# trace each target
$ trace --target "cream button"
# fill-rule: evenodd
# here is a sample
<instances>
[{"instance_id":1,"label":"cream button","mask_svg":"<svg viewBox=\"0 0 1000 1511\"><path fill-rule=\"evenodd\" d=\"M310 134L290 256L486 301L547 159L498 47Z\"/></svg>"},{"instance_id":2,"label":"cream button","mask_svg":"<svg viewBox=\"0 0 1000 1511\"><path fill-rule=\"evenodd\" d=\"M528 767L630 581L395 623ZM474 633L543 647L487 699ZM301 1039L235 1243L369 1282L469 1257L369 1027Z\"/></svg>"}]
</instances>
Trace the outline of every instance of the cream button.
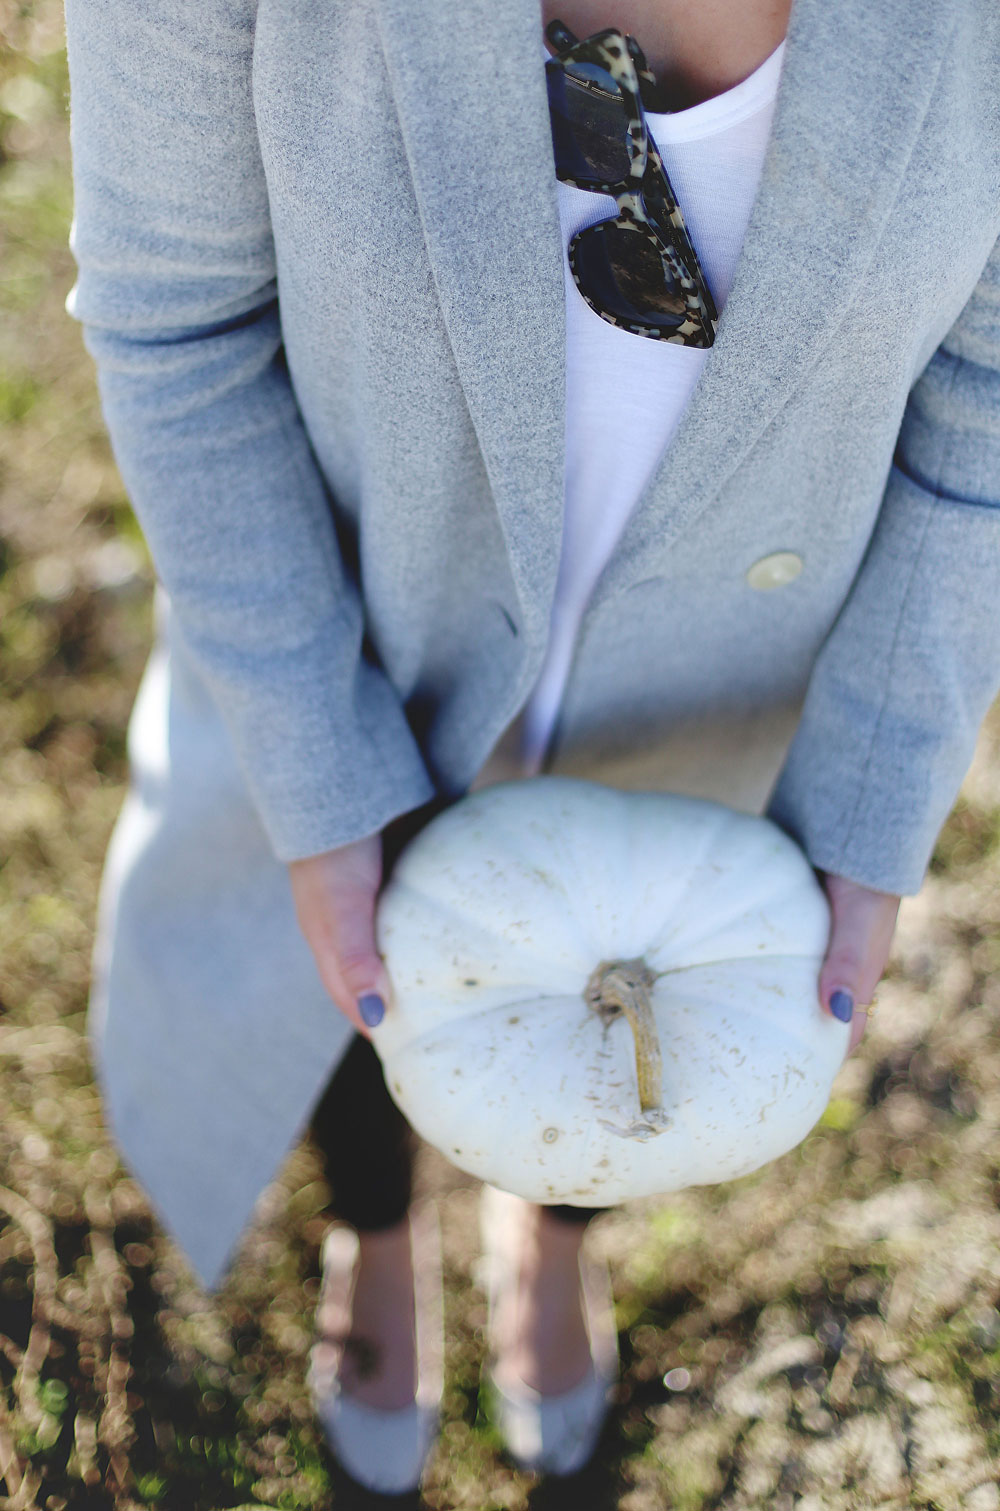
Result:
<instances>
[{"instance_id":1,"label":"cream button","mask_svg":"<svg viewBox=\"0 0 1000 1511\"><path fill-rule=\"evenodd\" d=\"M797 553L786 551L771 554L761 558L751 565L746 572L746 580L751 588L765 591L788 584L797 578L803 567L803 560Z\"/></svg>"}]
</instances>

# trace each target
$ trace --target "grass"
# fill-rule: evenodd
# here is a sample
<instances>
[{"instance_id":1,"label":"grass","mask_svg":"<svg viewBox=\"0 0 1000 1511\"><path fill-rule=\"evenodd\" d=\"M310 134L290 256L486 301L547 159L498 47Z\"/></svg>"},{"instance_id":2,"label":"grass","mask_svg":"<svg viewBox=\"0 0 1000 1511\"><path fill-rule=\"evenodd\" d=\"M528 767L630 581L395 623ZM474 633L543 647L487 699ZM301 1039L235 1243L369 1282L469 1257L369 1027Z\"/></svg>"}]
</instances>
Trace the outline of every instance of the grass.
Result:
<instances>
[{"instance_id":1,"label":"grass","mask_svg":"<svg viewBox=\"0 0 1000 1511\"><path fill-rule=\"evenodd\" d=\"M0 1L0 679L0 1507L84 1511L99 1508L341 1507L366 1502L324 1452L303 1384L324 1219L321 1175L308 1148L294 1150L222 1293L206 1299L118 1161L104 1127L84 1037L89 958L101 861L126 782L124 728L150 638L151 571L104 437L91 364L62 305L73 278L61 9L52 0ZM821 1125L787 1158L732 1185L624 1207L598 1218L591 1237L612 1267L624 1366L618 1402L594 1464L572 1485L537 1483L512 1468L478 1404L486 1302L474 1279L475 1187L435 1153L423 1150L418 1182L441 1200L447 1280L448 1377L443 1430L423 1499L432 1508L620 1507L622 1511L751 1511L999 1507L1000 1435L1000 719L994 714L920 897L905 903L890 969L863 1050L845 1066Z\"/></svg>"}]
</instances>

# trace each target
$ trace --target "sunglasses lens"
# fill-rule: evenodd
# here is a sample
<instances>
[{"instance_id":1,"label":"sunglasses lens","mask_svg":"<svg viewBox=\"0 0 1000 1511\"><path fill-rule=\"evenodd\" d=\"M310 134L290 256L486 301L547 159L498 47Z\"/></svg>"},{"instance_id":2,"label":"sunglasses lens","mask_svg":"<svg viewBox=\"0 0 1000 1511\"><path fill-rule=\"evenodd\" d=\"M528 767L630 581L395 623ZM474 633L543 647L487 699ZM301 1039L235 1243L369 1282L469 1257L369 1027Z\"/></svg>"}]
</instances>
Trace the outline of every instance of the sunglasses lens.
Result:
<instances>
[{"instance_id":1,"label":"sunglasses lens","mask_svg":"<svg viewBox=\"0 0 1000 1511\"><path fill-rule=\"evenodd\" d=\"M626 323L651 327L678 327L689 314L682 291L667 269L653 238L644 232L624 227L618 222L607 219L578 234L572 245L576 273L583 285L607 313Z\"/></svg>"},{"instance_id":2,"label":"sunglasses lens","mask_svg":"<svg viewBox=\"0 0 1000 1511\"><path fill-rule=\"evenodd\" d=\"M618 182L627 176L630 166L626 112L622 93L609 72L597 64L548 62L546 70L554 150L557 174L586 183Z\"/></svg>"}]
</instances>

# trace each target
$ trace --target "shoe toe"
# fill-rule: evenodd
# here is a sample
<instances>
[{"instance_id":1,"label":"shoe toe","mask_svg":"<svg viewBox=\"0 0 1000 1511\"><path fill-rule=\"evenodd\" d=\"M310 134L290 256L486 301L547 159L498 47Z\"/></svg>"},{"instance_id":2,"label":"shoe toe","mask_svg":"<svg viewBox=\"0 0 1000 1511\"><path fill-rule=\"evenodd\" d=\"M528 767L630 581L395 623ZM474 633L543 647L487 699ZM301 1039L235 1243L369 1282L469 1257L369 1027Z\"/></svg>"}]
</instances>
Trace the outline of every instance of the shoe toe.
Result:
<instances>
[{"instance_id":1,"label":"shoe toe","mask_svg":"<svg viewBox=\"0 0 1000 1511\"><path fill-rule=\"evenodd\" d=\"M379 1493L396 1494L414 1489L418 1484L438 1429L438 1409L417 1402L394 1410L374 1408L340 1394L313 1401L316 1413L329 1443L342 1467L356 1480Z\"/></svg>"},{"instance_id":2,"label":"shoe toe","mask_svg":"<svg viewBox=\"0 0 1000 1511\"><path fill-rule=\"evenodd\" d=\"M487 1370L486 1379L490 1411L511 1455L523 1469L564 1476L576 1472L591 1458L600 1436L609 1410L609 1385L592 1368L578 1385L563 1393L545 1396L521 1382L505 1387Z\"/></svg>"}]
</instances>

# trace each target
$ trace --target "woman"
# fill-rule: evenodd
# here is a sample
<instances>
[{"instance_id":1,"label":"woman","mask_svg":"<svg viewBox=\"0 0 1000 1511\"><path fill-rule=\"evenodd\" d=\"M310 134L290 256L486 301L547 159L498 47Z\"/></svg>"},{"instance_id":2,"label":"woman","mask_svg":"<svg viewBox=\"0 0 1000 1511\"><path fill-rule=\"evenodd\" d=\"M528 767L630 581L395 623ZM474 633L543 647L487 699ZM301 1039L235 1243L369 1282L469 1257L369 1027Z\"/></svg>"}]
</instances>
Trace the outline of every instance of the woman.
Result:
<instances>
[{"instance_id":1,"label":"woman","mask_svg":"<svg viewBox=\"0 0 1000 1511\"><path fill-rule=\"evenodd\" d=\"M869 998L884 965L899 895L916 892L1000 678L1000 316L1000 123L996 117L1000 19L989 0L794 3L569 3L540 9L536 0L347 0L341 5L216 0L152 15L121 0L68 0L79 277L69 304L95 357L113 446L160 575L159 634L132 722L133 788L112 844L103 896L93 1018L98 1064L118 1142L207 1285L217 1284L253 1203L314 1107L342 1118L324 1142L340 1213L358 1142L364 1033L392 999L371 926L381 864L434 806L508 768L566 770L700 791L768 812L796 836L825 880L835 920L817 997L842 1017ZM555 178L542 27L557 16L580 38L614 25L636 35L655 80L644 102L721 319L714 343L665 363L662 345L601 316L567 270L568 240L615 205ZM592 1369L576 1281L582 1224L535 1209L521 1214L521 1256L495 1328L496 1377L541 1417ZM384 1367L369 1380L341 1371L370 1484L413 1389L413 1293L406 1219L364 1211L351 1330L378 1343ZM376 1119L397 1203L407 1201L404 1137ZM686 127L715 105L714 129L737 133L721 157ZM603 428L607 360L632 400ZM576 1418L583 1453L599 1420L593 1390ZM533 1462L563 1469L577 1460L554 1450Z\"/></svg>"}]
</instances>

